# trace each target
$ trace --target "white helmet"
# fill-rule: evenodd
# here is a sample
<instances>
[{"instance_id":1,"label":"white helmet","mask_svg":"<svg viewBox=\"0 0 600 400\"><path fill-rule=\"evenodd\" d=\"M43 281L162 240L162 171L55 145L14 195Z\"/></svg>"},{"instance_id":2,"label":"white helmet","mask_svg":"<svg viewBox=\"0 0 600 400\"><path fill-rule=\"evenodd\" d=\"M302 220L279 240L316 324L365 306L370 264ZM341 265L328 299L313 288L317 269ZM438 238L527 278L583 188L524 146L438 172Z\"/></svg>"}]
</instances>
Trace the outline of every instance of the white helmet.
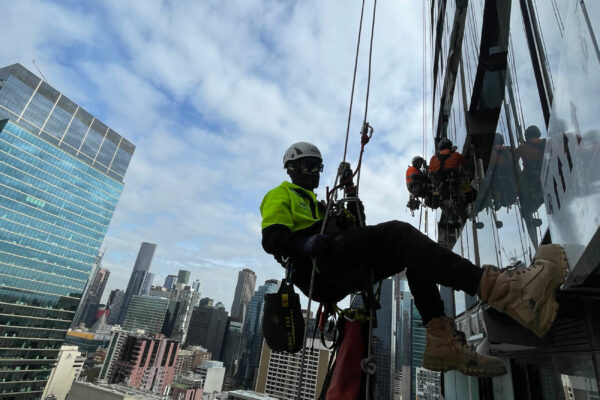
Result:
<instances>
[{"instance_id":1,"label":"white helmet","mask_svg":"<svg viewBox=\"0 0 600 400\"><path fill-rule=\"evenodd\" d=\"M291 145L287 150L283 158L283 165L286 169L286 164L291 161L306 157L316 157L322 160L321 154L318 148L314 145L310 143L306 142L298 142Z\"/></svg>"}]
</instances>

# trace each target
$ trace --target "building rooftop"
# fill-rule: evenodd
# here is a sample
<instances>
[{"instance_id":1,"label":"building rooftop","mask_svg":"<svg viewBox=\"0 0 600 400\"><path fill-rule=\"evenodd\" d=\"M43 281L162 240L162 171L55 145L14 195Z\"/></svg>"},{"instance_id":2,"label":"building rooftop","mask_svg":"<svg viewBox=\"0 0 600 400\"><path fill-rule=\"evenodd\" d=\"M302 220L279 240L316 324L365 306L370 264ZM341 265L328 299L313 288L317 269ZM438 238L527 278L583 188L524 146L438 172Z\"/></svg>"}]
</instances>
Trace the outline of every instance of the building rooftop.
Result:
<instances>
[{"instance_id":1,"label":"building rooftop","mask_svg":"<svg viewBox=\"0 0 600 400\"><path fill-rule=\"evenodd\" d=\"M276 399L265 394L247 390L237 390L235 391L226 392L229 396L228 398L248 400L276 400Z\"/></svg>"}]
</instances>

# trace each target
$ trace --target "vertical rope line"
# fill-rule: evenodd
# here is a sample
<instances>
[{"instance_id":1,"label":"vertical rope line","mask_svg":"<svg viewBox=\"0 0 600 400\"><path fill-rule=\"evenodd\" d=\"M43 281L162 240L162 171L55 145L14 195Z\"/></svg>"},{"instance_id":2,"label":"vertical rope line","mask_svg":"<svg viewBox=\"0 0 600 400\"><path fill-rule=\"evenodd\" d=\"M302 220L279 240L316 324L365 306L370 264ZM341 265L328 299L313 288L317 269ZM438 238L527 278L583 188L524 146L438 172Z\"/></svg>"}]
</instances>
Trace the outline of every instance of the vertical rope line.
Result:
<instances>
[{"instance_id":1,"label":"vertical rope line","mask_svg":"<svg viewBox=\"0 0 600 400\"><path fill-rule=\"evenodd\" d=\"M368 71L366 98L364 115L363 124L367 122L367 117L369 100L370 86L371 76L372 56L373 44L374 32L376 12L377 0L374 0L373 11L371 31L370 46L369 52Z\"/></svg>"},{"instance_id":2,"label":"vertical rope line","mask_svg":"<svg viewBox=\"0 0 600 400\"><path fill-rule=\"evenodd\" d=\"M353 101L355 86L359 53L361 37L363 21L364 10L365 0L363 0L362 3L360 19L358 35L356 51L354 69L352 85L351 92L349 109L347 123L343 160L344 162L346 161L350 127L352 111Z\"/></svg>"}]
</instances>

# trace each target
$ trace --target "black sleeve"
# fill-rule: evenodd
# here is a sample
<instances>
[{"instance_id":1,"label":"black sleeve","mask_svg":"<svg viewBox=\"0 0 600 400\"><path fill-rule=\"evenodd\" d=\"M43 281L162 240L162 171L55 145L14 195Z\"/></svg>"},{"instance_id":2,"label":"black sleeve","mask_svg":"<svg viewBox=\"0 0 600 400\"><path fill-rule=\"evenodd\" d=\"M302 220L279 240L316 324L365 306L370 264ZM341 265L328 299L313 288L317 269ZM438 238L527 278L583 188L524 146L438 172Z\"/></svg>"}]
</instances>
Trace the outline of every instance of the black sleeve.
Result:
<instances>
[{"instance_id":1,"label":"black sleeve","mask_svg":"<svg viewBox=\"0 0 600 400\"><path fill-rule=\"evenodd\" d=\"M262 245L264 250L268 253L274 255L277 259L290 257L295 258L300 255L301 249L305 238L300 235L292 234L289 228L284 225L276 224L267 227L262 230Z\"/></svg>"}]
</instances>

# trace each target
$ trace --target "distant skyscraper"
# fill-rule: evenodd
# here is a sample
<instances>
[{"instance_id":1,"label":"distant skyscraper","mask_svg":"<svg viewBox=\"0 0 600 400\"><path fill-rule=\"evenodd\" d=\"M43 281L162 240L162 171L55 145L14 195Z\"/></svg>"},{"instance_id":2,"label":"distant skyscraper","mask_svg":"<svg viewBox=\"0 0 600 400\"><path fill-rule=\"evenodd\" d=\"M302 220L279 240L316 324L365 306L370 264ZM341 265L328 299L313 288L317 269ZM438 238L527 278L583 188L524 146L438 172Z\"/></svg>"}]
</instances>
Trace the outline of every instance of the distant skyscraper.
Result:
<instances>
[{"instance_id":1,"label":"distant skyscraper","mask_svg":"<svg viewBox=\"0 0 600 400\"><path fill-rule=\"evenodd\" d=\"M140 295L144 296L148 295L153 283L154 277L154 273L148 272L145 276L140 292Z\"/></svg>"},{"instance_id":2,"label":"distant skyscraper","mask_svg":"<svg viewBox=\"0 0 600 400\"><path fill-rule=\"evenodd\" d=\"M163 286L168 290L170 290L174 288L176 283L177 283L177 276L175 275L168 275L165 280Z\"/></svg>"},{"instance_id":3,"label":"distant skyscraper","mask_svg":"<svg viewBox=\"0 0 600 400\"><path fill-rule=\"evenodd\" d=\"M169 300L161 297L141 296L132 296L131 300L127 308L122 326L123 330L133 331L139 329L144 330L147 334L160 333L161 331L169 303Z\"/></svg>"},{"instance_id":4,"label":"distant skyscraper","mask_svg":"<svg viewBox=\"0 0 600 400\"><path fill-rule=\"evenodd\" d=\"M194 308L198 301L199 293L195 291L189 286L178 283L173 290L169 291L170 299L168 316L165 320L165 324L163 328L163 332L166 336L184 343L186 340L189 326Z\"/></svg>"},{"instance_id":5,"label":"distant skyscraper","mask_svg":"<svg viewBox=\"0 0 600 400\"><path fill-rule=\"evenodd\" d=\"M228 316L227 312L224 307L215 306L209 306L199 307L193 310L187 334L186 346L201 346L205 348L213 354L213 359L220 356L223 343Z\"/></svg>"},{"instance_id":6,"label":"distant skyscraper","mask_svg":"<svg viewBox=\"0 0 600 400\"><path fill-rule=\"evenodd\" d=\"M138 253L130 279L124 296L120 313L118 320L118 324L122 324L132 296L136 295L141 296L146 287L149 290L151 286L147 286L149 269L156 249L156 244L143 242Z\"/></svg>"},{"instance_id":7,"label":"distant skyscraper","mask_svg":"<svg viewBox=\"0 0 600 400\"><path fill-rule=\"evenodd\" d=\"M220 358L223 362L227 370L226 375L229 377L234 377L237 369L237 362L240 352L243 324L229 317L225 332L225 336L221 356Z\"/></svg>"},{"instance_id":8,"label":"distant skyscraper","mask_svg":"<svg viewBox=\"0 0 600 400\"><path fill-rule=\"evenodd\" d=\"M96 319L96 313L110 274L109 270L100 267L102 256L99 255L93 272L89 280L73 321L72 326L78 326L81 322L88 328L92 326Z\"/></svg>"},{"instance_id":9,"label":"distant skyscraper","mask_svg":"<svg viewBox=\"0 0 600 400\"><path fill-rule=\"evenodd\" d=\"M297 399L297 389L300 370L301 352L293 354L285 352L273 352L264 340L262 348L255 387L255 392L264 393L278 399L286 399L293 400ZM330 350L321 343L320 339L313 339L309 338L306 347L306 356L304 362L303 382L301 390L301 399L316 399L321 392L327 373Z\"/></svg>"},{"instance_id":10,"label":"distant skyscraper","mask_svg":"<svg viewBox=\"0 0 600 400\"><path fill-rule=\"evenodd\" d=\"M1 397L15 397L21 399L41 397L52 367L56 363L61 344L72 321L123 188L123 179L135 146L18 63L0 69L0 223L0 282L0 302L12 310L0 316L0 367ZM40 346L40 332L44 332L44 345Z\"/></svg>"},{"instance_id":11,"label":"distant skyscraper","mask_svg":"<svg viewBox=\"0 0 600 400\"><path fill-rule=\"evenodd\" d=\"M242 343L240 355L240 360L236 380L238 384L248 389L252 387L256 368L258 367L261 353L263 338L262 325L262 321L264 306L264 296L268 293L275 293L278 289L280 283L276 280L267 280L264 285L260 286L253 296L248 306L242 334Z\"/></svg>"},{"instance_id":12,"label":"distant skyscraper","mask_svg":"<svg viewBox=\"0 0 600 400\"><path fill-rule=\"evenodd\" d=\"M198 307L200 303L203 285L201 281L197 278L192 284L192 288L196 295L195 297L196 299L194 306L194 307Z\"/></svg>"},{"instance_id":13,"label":"distant skyscraper","mask_svg":"<svg viewBox=\"0 0 600 400\"><path fill-rule=\"evenodd\" d=\"M251 299L255 289L256 281L256 275L251 269L244 269L238 273L238 279L235 291L234 298L231 309L231 317L236 320L243 323L245 318L247 307Z\"/></svg>"},{"instance_id":14,"label":"distant skyscraper","mask_svg":"<svg viewBox=\"0 0 600 400\"><path fill-rule=\"evenodd\" d=\"M117 323L123 300L125 292L119 289L115 289L110 292L107 303L107 308L109 312L107 319L107 324L113 325Z\"/></svg>"},{"instance_id":15,"label":"distant skyscraper","mask_svg":"<svg viewBox=\"0 0 600 400\"><path fill-rule=\"evenodd\" d=\"M191 272L187 270L179 270L177 277L177 283L184 285L188 285Z\"/></svg>"}]
</instances>

